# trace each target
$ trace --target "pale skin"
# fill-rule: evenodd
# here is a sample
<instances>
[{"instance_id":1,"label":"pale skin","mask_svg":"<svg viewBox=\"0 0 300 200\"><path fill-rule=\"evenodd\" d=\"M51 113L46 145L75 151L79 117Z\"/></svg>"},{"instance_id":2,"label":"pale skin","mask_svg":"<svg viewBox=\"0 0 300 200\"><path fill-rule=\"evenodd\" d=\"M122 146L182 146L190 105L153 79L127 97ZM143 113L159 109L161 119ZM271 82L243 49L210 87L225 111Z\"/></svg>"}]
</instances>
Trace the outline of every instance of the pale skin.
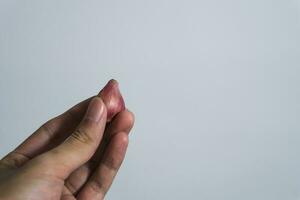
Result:
<instances>
[{"instance_id":1,"label":"pale skin","mask_svg":"<svg viewBox=\"0 0 300 200\"><path fill-rule=\"evenodd\" d=\"M105 195L110 187L124 158L128 144L128 135L134 123L134 115L127 109L118 113L109 123L106 123L107 110L105 105L100 97L92 97L78 104L62 114L50 120L43 125L13 151L3 158L0 162L0 199L3 200L72 200L76 199L81 200L99 200L104 199Z\"/></svg>"}]
</instances>

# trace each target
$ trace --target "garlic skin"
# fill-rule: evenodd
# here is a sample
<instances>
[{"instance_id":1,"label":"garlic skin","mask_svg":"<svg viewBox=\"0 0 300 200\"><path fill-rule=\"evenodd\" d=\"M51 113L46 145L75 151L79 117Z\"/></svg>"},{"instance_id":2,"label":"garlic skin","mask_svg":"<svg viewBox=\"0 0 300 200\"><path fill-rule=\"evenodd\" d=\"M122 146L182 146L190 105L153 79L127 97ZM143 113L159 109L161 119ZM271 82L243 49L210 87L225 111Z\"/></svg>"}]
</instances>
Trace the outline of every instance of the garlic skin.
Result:
<instances>
[{"instance_id":1,"label":"garlic skin","mask_svg":"<svg viewBox=\"0 0 300 200\"><path fill-rule=\"evenodd\" d=\"M113 79L111 79L100 92L98 96L100 96L106 106L107 110L107 122L110 122L115 115L120 112L124 110L125 110L125 103L121 94L120 89L119 91L119 86L117 81Z\"/></svg>"}]
</instances>

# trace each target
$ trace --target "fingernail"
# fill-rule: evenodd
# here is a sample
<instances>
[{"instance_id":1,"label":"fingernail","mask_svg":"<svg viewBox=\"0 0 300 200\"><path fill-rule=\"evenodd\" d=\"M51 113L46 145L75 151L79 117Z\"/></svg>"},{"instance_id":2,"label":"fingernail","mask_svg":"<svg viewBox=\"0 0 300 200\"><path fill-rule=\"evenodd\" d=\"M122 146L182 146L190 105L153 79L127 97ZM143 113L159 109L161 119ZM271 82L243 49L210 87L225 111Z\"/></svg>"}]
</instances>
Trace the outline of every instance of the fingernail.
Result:
<instances>
[{"instance_id":1,"label":"fingernail","mask_svg":"<svg viewBox=\"0 0 300 200\"><path fill-rule=\"evenodd\" d=\"M101 118L103 114L104 108L104 104L100 97L96 97L92 99L89 105L86 113L84 118L95 122L98 122Z\"/></svg>"}]
</instances>

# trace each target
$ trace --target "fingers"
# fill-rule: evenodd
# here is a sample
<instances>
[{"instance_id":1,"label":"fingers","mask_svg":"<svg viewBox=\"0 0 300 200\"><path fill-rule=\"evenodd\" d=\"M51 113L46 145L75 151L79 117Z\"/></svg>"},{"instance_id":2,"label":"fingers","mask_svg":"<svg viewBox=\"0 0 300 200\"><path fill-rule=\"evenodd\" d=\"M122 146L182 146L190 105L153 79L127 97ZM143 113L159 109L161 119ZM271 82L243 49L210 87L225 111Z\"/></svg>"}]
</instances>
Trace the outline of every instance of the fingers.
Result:
<instances>
[{"instance_id":1,"label":"fingers","mask_svg":"<svg viewBox=\"0 0 300 200\"><path fill-rule=\"evenodd\" d=\"M61 144L55 148L42 155L37 158L39 165L42 163L47 166L48 172L49 173L59 178L64 179L74 170L86 162L91 158L98 146L102 138L106 123L106 107L100 97L94 97L91 101L85 114L82 120L79 125L73 133Z\"/></svg>"},{"instance_id":2,"label":"fingers","mask_svg":"<svg viewBox=\"0 0 300 200\"><path fill-rule=\"evenodd\" d=\"M18 147L11 153L9 154L1 161L2 165L8 166L10 168L17 168L21 166L30 159L38 155L47 151L56 146L65 140L74 130L78 124L81 120L86 110L91 98L89 98L69 110L61 115L50 120L42 126L36 131ZM109 120L117 113L124 109L125 105L119 89L118 82L114 80L110 80L98 95L103 99L109 112Z\"/></svg>"},{"instance_id":3,"label":"fingers","mask_svg":"<svg viewBox=\"0 0 300 200\"><path fill-rule=\"evenodd\" d=\"M25 154L30 157L32 157L48 150L53 146L57 145L64 139L70 135L71 131L73 131L81 120L92 98L90 98L76 105L61 115L50 120L43 125L31 136L26 140L15 150L19 152Z\"/></svg>"},{"instance_id":4,"label":"fingers","mask_svg":"<svg viewBox=\"0 0 300 200\"><path fill-rule=\"evenodd\" d=\"M116 133L121 132L126 132L128 135L134 124L134 115L128 110L125 111L120 113L119 113L112 123L109 124L101 142L101 144L94 155L91 159L91 162L94 163L98 163L100 160L106 147L110 140Z\"/></svg>"},{"instance_id":5,"label":"fingers","mask_svg":"<svg viewBox=\"0 0 300 200\"><path fill-rule=\"evenodd\" d=\"M91 98L89 98L69 110L61 115L50 120L43 125L28 138L18 147L12 152L8 154L5 158L0 161L0 167L3 166L10 168L17 168L21 166L25 163L32 158L49 150L56 146L65 140L74 130L78 124L81 120L86 110ZM109 112L109 117L111 118L117 113L124 109L125 105L118 86L118 82L114 80L110 80L98 95L107 103L107 107Z\"/></svg>"},{"instance_id":6,"label":"fingers","mask_svg":"<svg viewBox=\"0 0 300 200\"><path fill-rule=\"evenodd\" d=\"M1 163L11 168L17 168L21 166L30 159L42 153L47 151L56 146L66 139L74 130L78 125L84 114L90 102L91 98L85 100L74 106L64 113L50 120L43 125L21 144L17 148L2 159Z\"/></svg>"},{"instance_id":7,"label":"fingers","mask_svg":"<svg viewBox=\"0 0 300 200\"><path fill-rule=\"evenodd\" d=\"M98 168L95 171L91 177L79 193L77 197L78 200L91 199L91 200L96 199L103 199L106 193L110 187L114 178L124 159L126 151L128 144L128 135L124 132L120 132L113 136L107 148Z\"/></svg>"},{"instance_id":8,"label":"fingers","mask_svg":"<svg viewBox=\"0 0 300 200\"><path fill-rule=\"evenodd\" d=\"M118 132L124 131L123 132L129 133L132 128L134 124L134 114L130 111L127 109L117 114L113 121L111 122L107 128L107 134L106 134L103 136L109 138L111 137Z\"/></svg>"},{"instance_id":9,"label":"fingers","mask_svg":"<svg viewBox=\"0 0 300 200\"><path fill-rule=\"evenodd\" d=\"M71 191L71 193L75 195L84 184L85 183L92 172L97 166L103 154L106 145L104 144L109 143L109 142L114 135L119 132L124 132L128 134L132 128L134 123L134 117L133 113L128 110L126 110L117 114L113 119L114 120L110 122L106 128L105 133L101 142L101 144L91 159L86 163L80 167L70 174L70 175L65 182L66 187Z\"/></svg>"}]
</instances>

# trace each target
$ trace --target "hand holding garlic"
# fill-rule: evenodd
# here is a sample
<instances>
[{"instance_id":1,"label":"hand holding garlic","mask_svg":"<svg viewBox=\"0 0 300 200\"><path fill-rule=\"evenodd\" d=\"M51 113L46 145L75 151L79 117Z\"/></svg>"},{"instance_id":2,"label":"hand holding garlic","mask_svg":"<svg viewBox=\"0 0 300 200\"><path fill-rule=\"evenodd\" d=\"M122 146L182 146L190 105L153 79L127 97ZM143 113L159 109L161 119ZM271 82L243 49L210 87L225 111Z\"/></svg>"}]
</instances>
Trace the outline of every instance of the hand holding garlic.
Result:
<instances>
[{"instance_id":1,"label":"hand holding garlic","mask_svg":"<svg viewBox=\"0 0 300 200\"><path fill-rule=\"evenodd\" d=\"M43 125L13 151L3 158L0 162L0 199L8 199L19 200L35 199L39 200L56 199L68 200L73 199L83 200L88 199L103 199L111 184L125 156L126 150L128 143L128 135L134 123L134 118L132 113L125 108L125 104L116 80L110 80L97 96L88 99L76 105L64 113L50 120Z\"/></svg>"}]
</instances>

